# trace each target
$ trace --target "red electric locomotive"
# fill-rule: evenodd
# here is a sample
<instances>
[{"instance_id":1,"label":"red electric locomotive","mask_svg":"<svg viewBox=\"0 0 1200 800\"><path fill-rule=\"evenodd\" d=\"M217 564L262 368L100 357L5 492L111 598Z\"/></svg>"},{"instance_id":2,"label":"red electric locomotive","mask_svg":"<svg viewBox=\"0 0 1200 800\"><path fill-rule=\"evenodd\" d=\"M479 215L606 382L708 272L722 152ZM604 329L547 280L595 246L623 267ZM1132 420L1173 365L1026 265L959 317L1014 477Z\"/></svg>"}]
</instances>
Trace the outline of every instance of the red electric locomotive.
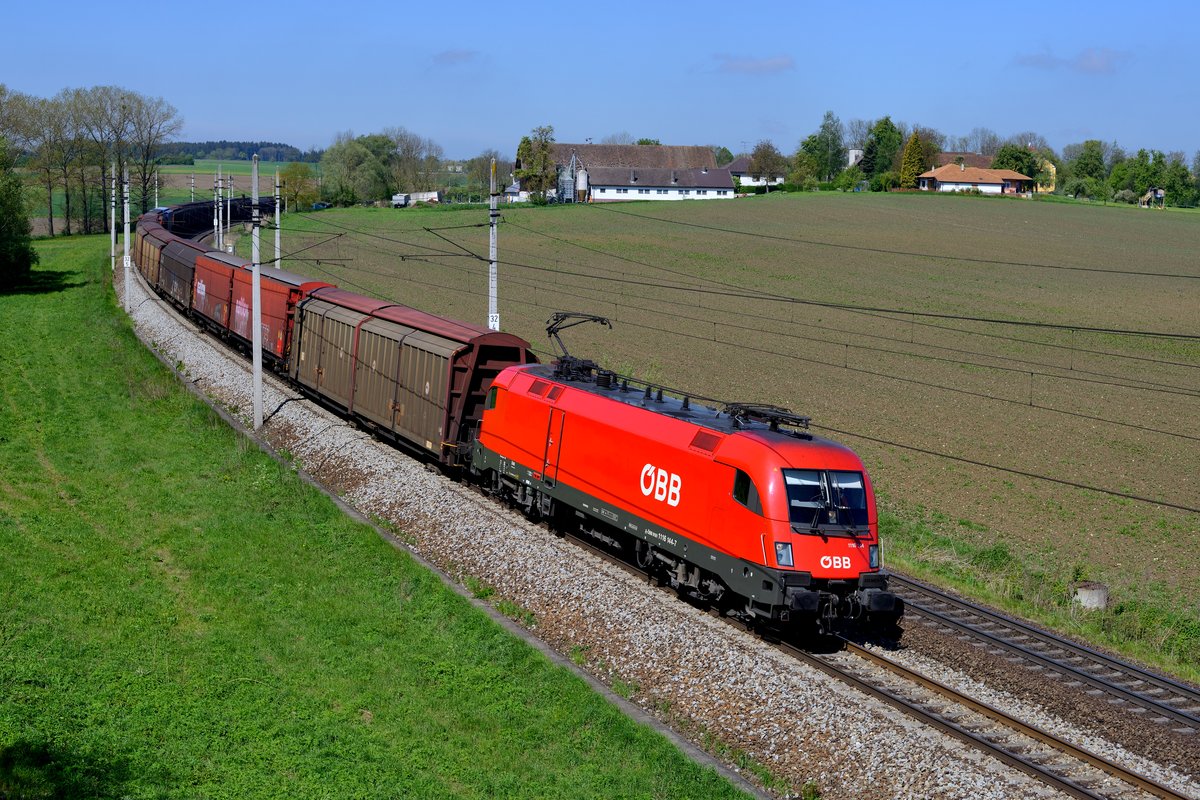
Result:
<instances>
[{"instance_id":1,"label":"red electric locomotive","mask_svg":"<svg viewBox=\"0 0 1200 800\"><path fill-rule=\"evenodd\" d=\"M904 604L888 588L881 566L876 510L870 480L859 458L847 447L809 434L806 419L774 407L733 405L718 411L645 384L634 384L592 364L566 356L554 365L510 366L494 380L487 399L471 467L496 492L533 514L562 520L572 514L584 532L618 547L631 547L639 566L658 572L679 591L748 619L813 627L823 632L855 627L894 635Z\"/></svg>"}]
</instances>

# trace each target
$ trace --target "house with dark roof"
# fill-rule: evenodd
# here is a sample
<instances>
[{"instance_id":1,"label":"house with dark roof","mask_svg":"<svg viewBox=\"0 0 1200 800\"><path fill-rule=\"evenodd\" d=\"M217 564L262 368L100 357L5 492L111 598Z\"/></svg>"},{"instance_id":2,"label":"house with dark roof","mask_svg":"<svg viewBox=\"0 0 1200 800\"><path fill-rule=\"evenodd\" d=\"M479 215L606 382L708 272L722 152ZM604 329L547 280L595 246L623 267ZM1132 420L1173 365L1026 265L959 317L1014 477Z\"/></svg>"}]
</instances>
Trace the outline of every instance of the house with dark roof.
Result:
<instances>
[{"instance_id":1,"label":"house with dark roof","mask_svg":"<svg viewBox=\"0 0 1200 800\"><path fill-rule=\"evenodd\" d=\"M927 191L949 192L974 190L986 194L1023 194L1032 191L1033 179L1012 170L994 170L951 163L923 173L918 178L918 188Z\"/></svg>"},{"instance_id":2,"label":"house with dark roof","mask_svg":"<svg viewBox=\"0 0 1200 800\"><path fill-rule=\"evenodd\" d=\"M716 168L684 169L593 167L587 170L589 197L592 202L607 202L627 200L648 200L731 199L735 197L733 180L728 169Z\"/></svg>"},{"instance_id":3,"label":"house with dark roof","mask_svg":"<svg viewBox=\"0 0 1200 800\"><path fill-rule=\"evenodd\" d=\"M733 178L737 179L741 186L750 186L777 185L784 183L786 177L781 173L765 176L761 174L750 172L750 156L740 156L726 166Z\"/></svg>"},{"instance_id":4,"label":"house with dark roof","mask_svg":"<svg viewBox=\"0 0 1200 800\"><path fill-rule=\"evenodd\" d=\"M557 197L563 200L603 202L633 200L725 199L734 197L734 185L728 169L717 169L713 149L705 146L578 144L551 143L551 155L558 172Z\"/></svg>"}]
</instances>

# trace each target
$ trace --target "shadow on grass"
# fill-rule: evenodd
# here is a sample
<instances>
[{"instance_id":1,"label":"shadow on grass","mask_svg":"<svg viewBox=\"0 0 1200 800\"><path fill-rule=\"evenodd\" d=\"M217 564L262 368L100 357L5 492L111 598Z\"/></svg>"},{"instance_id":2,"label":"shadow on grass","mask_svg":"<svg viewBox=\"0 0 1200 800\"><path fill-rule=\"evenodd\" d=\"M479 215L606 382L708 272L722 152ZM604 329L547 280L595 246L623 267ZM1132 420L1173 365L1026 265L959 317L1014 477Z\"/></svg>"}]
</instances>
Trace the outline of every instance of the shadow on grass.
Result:
<instances>
[{"instance_id":1,"label":"shadow on grass","mask_svg":"<svg viewBox=\"0 0 1200 800\"><path fill-rule=\"evenodd\" d=\"M31 295L55 293L86 285L84 281L70 281L69 279L80 274L76 271L35 270L17 285L9 287L0 286L0 295Z\"/></svg>"},{"instance_id":2,"label":"shadow on grass","mask_svg":"<svg viewBox=\"0 0 1200 800\"><path fill-rule=\"evenodd\" d=\"M128 765L122 760L105 763L88 756L74 754L48 743L21 739L0 749L0 798L16 800L54 800L72 798L97 798L120 797L128 777Z\"/></svg>"}]
</instances>

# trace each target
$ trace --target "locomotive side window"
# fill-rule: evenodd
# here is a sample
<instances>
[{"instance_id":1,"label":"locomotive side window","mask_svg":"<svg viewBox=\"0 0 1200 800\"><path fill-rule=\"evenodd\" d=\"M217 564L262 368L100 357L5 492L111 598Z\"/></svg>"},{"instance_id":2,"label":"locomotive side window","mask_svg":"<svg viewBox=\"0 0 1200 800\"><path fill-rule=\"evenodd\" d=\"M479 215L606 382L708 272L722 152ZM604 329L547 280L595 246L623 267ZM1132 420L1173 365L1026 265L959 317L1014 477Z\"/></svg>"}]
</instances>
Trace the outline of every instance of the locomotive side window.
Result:
<instances>
[{"instance_id":1,"label":"locomotive side window","mask_svg":"<svg viewBox=\"0 0 1200 800\"><path fill-rule=\"evenodd\" d=\"M762 515L763 511L758 491L749 475L741 470L737 470L734 482L733 495L734 499L756 514Z\"/></svg>"},{"instance_id":2,"label":"locomotive side window","mask_svg":"<svg viewBox=\"0 0 1200 800\"><path fill-rule=\"evenodd\" d=\"M496 408L498 393L498 388L494 386L490 388L490 389L487 395L485 403L485 410L490 410Z\"/></svg>"},{"instance_id":3,"label":"locomotive side window","mask_svg":"<svg viewBox=\"0 0 1200 800\"><path fill-rule=\"evenodd\" d=\"M854 528L868 525L866 492L862 472L785 469L784 474L789 507L789 517L792 524L799 528L816 529L820 526L827 525Z\"/></svg>"}]
</instances>

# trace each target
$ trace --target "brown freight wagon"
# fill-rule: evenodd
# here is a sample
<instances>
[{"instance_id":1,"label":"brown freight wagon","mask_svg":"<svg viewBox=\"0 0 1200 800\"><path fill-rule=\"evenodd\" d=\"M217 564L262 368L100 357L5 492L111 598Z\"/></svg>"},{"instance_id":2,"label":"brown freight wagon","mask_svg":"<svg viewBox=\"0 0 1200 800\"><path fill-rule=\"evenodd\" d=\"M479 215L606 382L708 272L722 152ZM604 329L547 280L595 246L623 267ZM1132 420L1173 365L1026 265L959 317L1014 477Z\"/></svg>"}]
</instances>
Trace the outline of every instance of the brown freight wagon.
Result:
<instances>
[{"instance_id":1,"label":"brown freight wagon","mask_svg":"<svg viewBox=\"0 0 1200 800\"><path fill-rule=\"evenodd\" d=\"M159 280L156 288L169 300L185 311L191 309L193 285L196 261L199 256L207 252L206 248L190 240L173 239L163 248L160 258Z\"/></svg>"},{"instance_id":2,"label":"brown freight wagon","mask_svg":"<svg viewBox=\"0 0 1200 800\"><path fill-rule=\"evenodd\" d=\"M527 343L518 337L330 287L313 290L297 307L289 374L299 384L384 435L412 445L449 465L458 465L467 456L482 413L484 400L493 379L501 370L514 364L537 363Z\"/></svg>"},{"instance_id":3,"label":"brown freight wagon","mask_svg":"<svg viewBox=\"0 0 1200 800\"><path fill-rule=\"evenodd\" d=\"M162 226L148 218L138 220L135 232L134 248L130 255L135 265L151 286L157 286L159 278L159 264L161 252L166 243L174 240L174 236L165 230Z\"/></svg>"}]
</instances>

